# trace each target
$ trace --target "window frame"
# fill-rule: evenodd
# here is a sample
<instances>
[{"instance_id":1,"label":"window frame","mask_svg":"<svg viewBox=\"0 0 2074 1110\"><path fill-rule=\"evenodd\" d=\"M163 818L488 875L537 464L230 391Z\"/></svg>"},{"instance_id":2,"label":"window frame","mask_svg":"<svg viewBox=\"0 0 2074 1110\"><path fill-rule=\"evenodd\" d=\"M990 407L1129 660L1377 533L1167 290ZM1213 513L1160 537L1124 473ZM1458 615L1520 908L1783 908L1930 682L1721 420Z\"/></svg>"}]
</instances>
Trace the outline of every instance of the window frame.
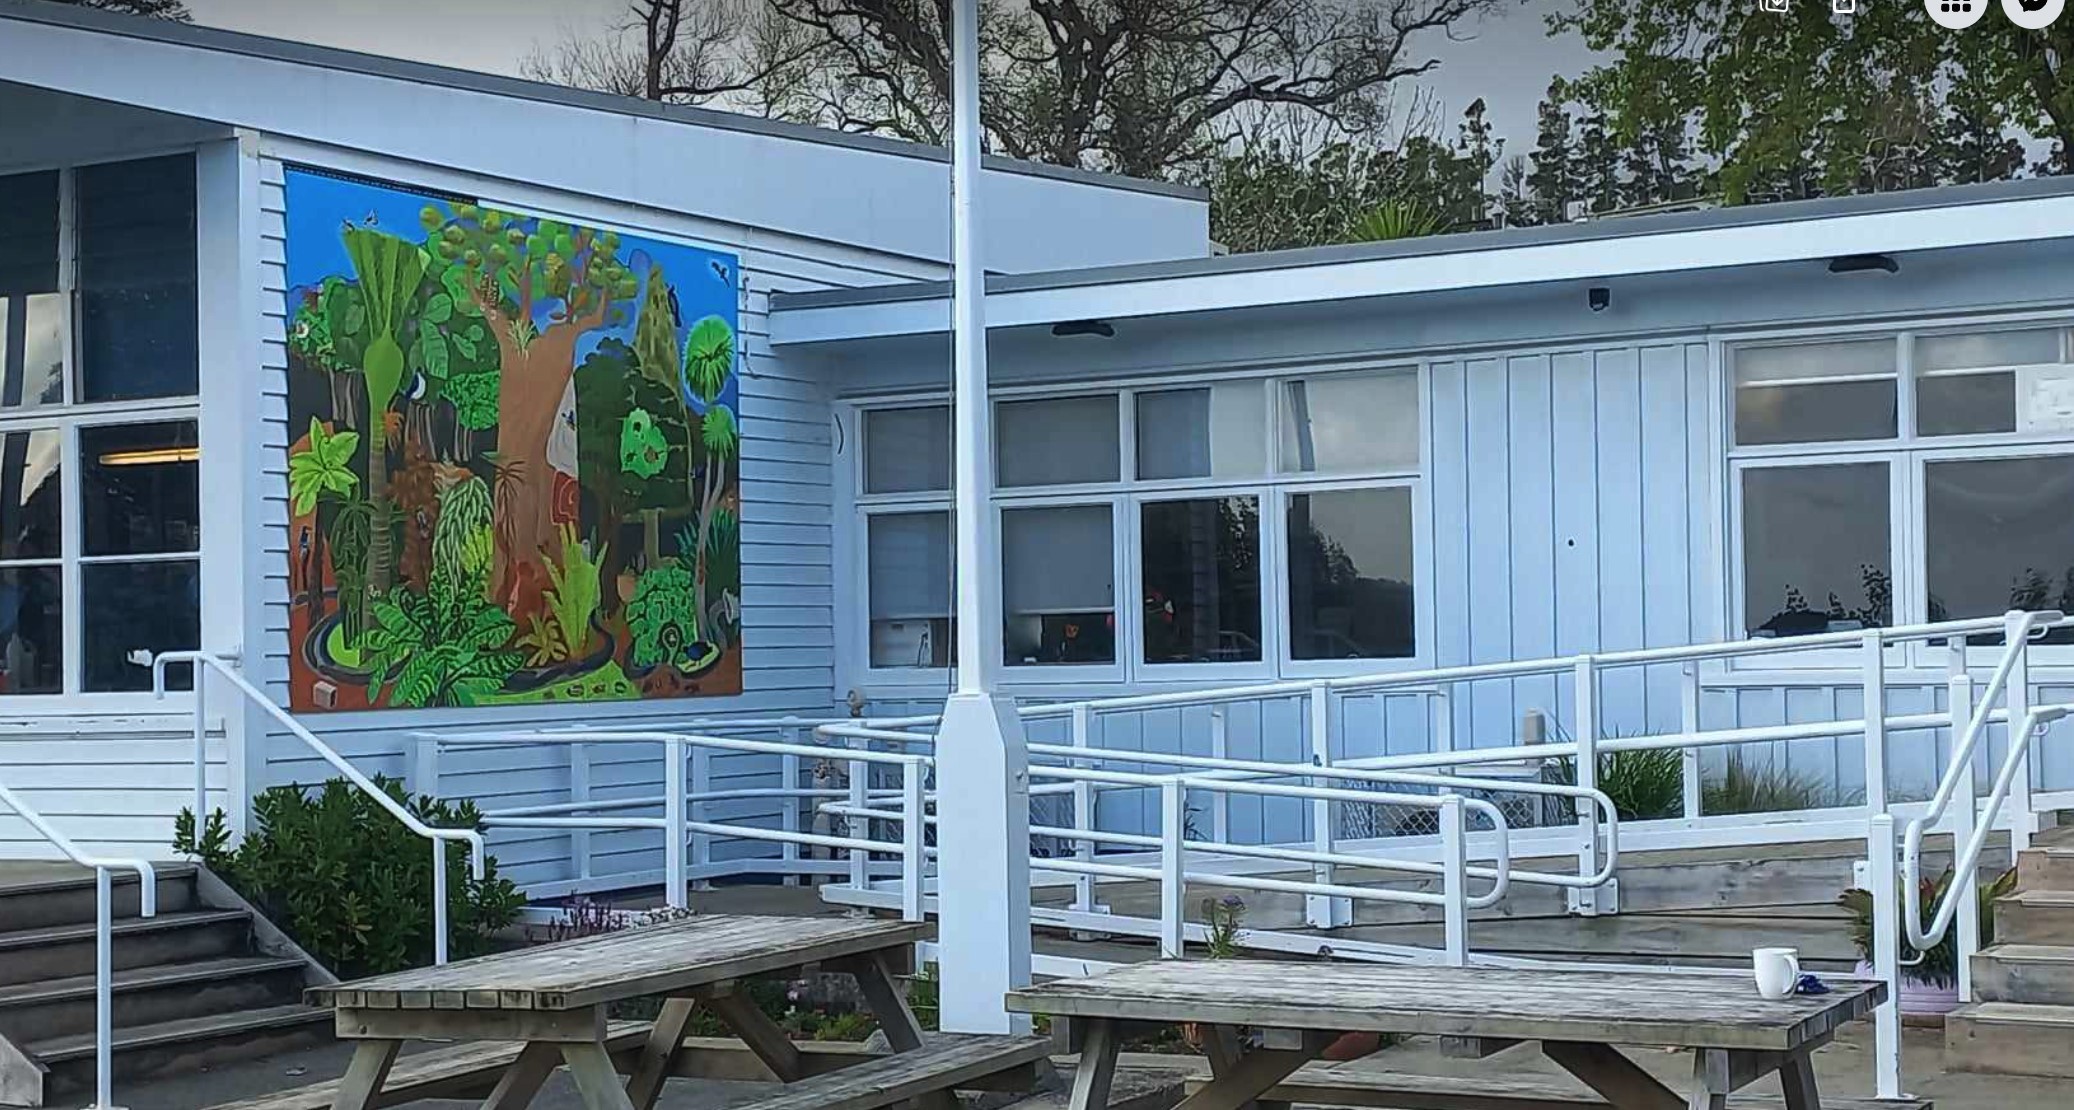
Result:
<instances>
[{"instance_id":1,"label":"window frame","mask_svg":"<svg viewBox=\"0 0 2074 1110\"><path fill-rule=\"evenodd\" d=\"M1433 541L1429 471L1433 454L1430 362L1425 359L1364 360L1040 385L999 386L989 391L989 420L1004 402L1107 395L1116 398L1118 481L993 488L987 522L998 551L1004 510L1109 504L1113 511L1117 659L1112 664L1011 665L997 655L1002 685L1024 693L1097 685L1129 689L1279 679L1302 680L1430 667L1435 645ZM1411 492L1415 653L1402 659L1304 660L1289 658L1286 517L1290 497L1298 493L1401 487ZM1255 496L1261 513L1259 565L1263 652L1260 662L1159 664L1144 663L1142 505L1155 502L1199 499L1229 495ZM943 391L919 391L847 399L838 403L838 425L857 434L838 438L838 480L843 483L833 537L837 560L849 564L847 596L837 596L838 681L861 689L934 693L951 686L952 668L883 668L870 665L868 517L887 512L952 509L951 490L866 493L866 412L950 404ZM1281 394L1288 379L1381 371L1401 372L1412 378L1418 440L1417 465L1370 471L1280 472ZM1245 476L1138 479L1136 420L1139 394L1243 383L1262 391L1260 471ZM992 646L998 653L1004 629L995 629Z\"/></svg>"},{"instance_id":2,"label":"window frame","mask_svg":"<svg viewBox=\"0 0 2074 1110\"><path fill-rule=\"evenodd\" d=\"M0 434L54 429L60 436L60 552L57 558L7 560L1 566L58 566L61 570L62 691L49 693L0 694L0 712L28 715L56 715L79 710L106 712L129 710L164 711L170 707L147 691L90 691L85 689L84 567L98 564L193 563L201 591L200 612L209 611L209 576L203 572L207 539L202 539L193 551L111 555L85 555L82 482L85 468L79 454L81 428L183 421L194 424L197 445L201 434L201 374L194 394L114 401L82 402L79 354L77 171L87 166L134 161L194 152L186 147L58 166L8 168L7 175L56 171L58 178L58 290L62 327L62 400L42 405L0 409ZM197 298L202 296L201 274L197 272ZM175 691L184 701L192 696L184 689Z\"/></svg>"},{"instance_id":3,"label":"window frame","mask_svg":"<svg viewBox=\"0 0 2074 1110\"><path fill-rule=\"evenodd\" d=\"M1890 558L1895 593L1892 620L1895 625L1928 624L1925 467L1929 462L2074 455L2074 428L2056 432L2013 431L1928 435L1919 431L1916 338L2052 328L2061 334L2062 366L2074 372L2074 315L2060 310L1941 318L1737 335L1716 341L1721 411L1715 425L1722 446L1726 531L1722 550L1726 629L1731 637L1743 634L1746 576L1742 475L1745 469L1881 461L1889 465ZM1737 390L1734 359L1740 349L1892 336L1896 343L1896 434L1892 438L1741 446L1735 440ZM1862 663L1861 653L1843 650L1806 651L1730 662L1728 673L1835 671L1855 673ZM1941 673L1949 657L1941 642L1891 646L1886 653L1889 668ZM2074 645L2040 645L2033 648L2033 667L2074 669ZM1991 664L2000 648L1972 646L1968 657L1977 664ZM1989 373L2042 364L2012 363L2005 367L1970 368L1966 373Z\"/></svg>"}]
</instances>

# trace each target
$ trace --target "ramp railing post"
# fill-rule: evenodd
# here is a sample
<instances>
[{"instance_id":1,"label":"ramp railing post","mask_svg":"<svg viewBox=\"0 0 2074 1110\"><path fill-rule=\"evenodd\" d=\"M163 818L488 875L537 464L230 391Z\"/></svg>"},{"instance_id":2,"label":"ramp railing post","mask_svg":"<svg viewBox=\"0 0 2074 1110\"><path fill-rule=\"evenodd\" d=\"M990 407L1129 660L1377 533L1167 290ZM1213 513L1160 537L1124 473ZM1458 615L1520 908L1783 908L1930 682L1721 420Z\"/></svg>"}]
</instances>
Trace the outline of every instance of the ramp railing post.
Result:
<instances>
[{"instance_id":1,"label":"ramp railing post","mask_svg":"<svg viewBox=\"0 0 2074 1110\"><path fill-rule=\"evenodd\" d=\"M665 870L668 887L665 904L673 909L685 908L687 901L687 878L685 858L688 831L685 787L686 761L683 741L675 736L664 740L665 774L665 803L664 834Z\"/></svg>"},{"instance_id":2,"label":"ramp railing post","mask_svg":"<svg viewBox=\"0 0 2074 1110\"><path fill-rule=\"evenodd\" d=\"M1444 940L1446 961L1449 966L1462 967L1468 964L1468 911L1467 906L1465 822L1463 799L1460 795L1450 794L1443 797L1439 813L1441 860L1443 871L1442 893L1444 900Z\"/></svg>"},{"instance_id":3,"label":"ramp railing post","mask_svg":"<svg viewBox=\"0 0 2074 1110\"><path fill-rule=\"evenodd\" d=\"M1185 786L1181 779L1171 776L1161 784L1160 927L1161 954L1164 958L1177 959L1184 955L1185 905Z\"/></svg>"},{"instance_id":4,"label":"ramp railing post","mask_svg":"<svg viewBox=\"0 0 2074 1110\"><path fill-rule=\"evenodd\" d=\"M1573 671L1574 709L1575 785L1585 790L1597 790L1597 746L1599 734L1597 663L1591 655L1578 658ZM1580 797L1574 804L1578 833L1578 874L1593 875L1599 871L1598 810L1592 801ZM1572 889L1568 891L1572 911L1587 916L1597 915L1601 910L1599 888Z\"/></svg>"},{"instance_id":5,"label":"ramp railing post","mask_svg":"<svg viewBox=\"0 0 2074 1110\"><path fill-rule=\"evenodd\" d=\"M1071 786L1071 802L1073 810L1073 827L1076 832L1084 834L1094 830L1096 788L1094 782L1076 779ZM1086 704L1076 704L1070 713L1070 744L1077 751L1087 751L1091 745L1092 712ZM1095 911L1095 876L1083 873L1074 877L1074 909L1084 914ZM1076 839L1072 848L1074 857L1083 863L1092 861L1095 855L1093 842L1083 836Z\"/></svg>"}]
</instances>

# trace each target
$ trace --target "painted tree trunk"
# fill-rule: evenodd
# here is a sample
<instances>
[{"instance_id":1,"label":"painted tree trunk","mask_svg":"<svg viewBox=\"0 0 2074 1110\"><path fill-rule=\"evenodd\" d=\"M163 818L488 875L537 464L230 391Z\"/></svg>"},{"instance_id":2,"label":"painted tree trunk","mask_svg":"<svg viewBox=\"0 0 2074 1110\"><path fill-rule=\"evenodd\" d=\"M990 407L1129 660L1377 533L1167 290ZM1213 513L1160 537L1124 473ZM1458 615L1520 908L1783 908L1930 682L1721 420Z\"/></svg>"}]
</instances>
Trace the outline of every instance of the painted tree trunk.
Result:
<instances>
[{"instance_id":1,"label":"painted tree trunk","mask_svg":"<svg viewBox=\"0 0 2074 1110\"><path fill-rule=\"evenodd\" d=\"M386 411L376 409L370 404L371 419L366 434L368 446L368 493L372 515L369 546L369 589L376 596L385 595L392 584L394 563L394 512L388 493L388 456Z\"/></svg>"},{"instance_id":2,"label":"painted tree trunk","mask_svg":"<svg viewBox=\"0 0 2074 1110\"><path fill-rule=\"evenodd\" d=\"M505 515L498 527L505 546L501 552L500 595L510 597L521 586L521 576L544 582L543 550L553 538L553 480L547 454L548 441L575 364L575 342L581 334L603 321L603 313L554 325L521 348L500 328L502 359L497 446L499 466L515 468L516 482L500 506Z\"/></svg>"}]
</instances>

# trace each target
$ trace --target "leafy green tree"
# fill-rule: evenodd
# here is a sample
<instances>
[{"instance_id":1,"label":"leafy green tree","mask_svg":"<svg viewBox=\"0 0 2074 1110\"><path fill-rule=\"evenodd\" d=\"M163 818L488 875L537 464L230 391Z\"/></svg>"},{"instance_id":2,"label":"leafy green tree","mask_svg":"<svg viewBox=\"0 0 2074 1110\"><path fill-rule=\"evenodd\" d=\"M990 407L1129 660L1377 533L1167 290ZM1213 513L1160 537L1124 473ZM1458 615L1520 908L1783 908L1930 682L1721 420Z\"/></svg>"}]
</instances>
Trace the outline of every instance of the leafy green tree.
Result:
<instances>
[{"instance_id":1,"label":"leafy green tree","mask_svg":"<svg viewBox=\"0 0 2074 1110\"><path fill-rule=\"evenodd\" d=\"M655 418L649 426L660 435L666 448L662 468L647 478L625 467L622 445L627 417L639 408L652 414L670 409L671 397L665 386L641 372L639 361L630 345L616 339L603 340L575 372L578 474L580 485L592 499L609 559L602 580L604 612L618 612L621 601L616 578L629 559L615 541L624 520L647 509L681 509L690 495L690 431L680 420Z\"/></svg>"},{"instance_id":2,"label":"leafy green tree","mask_svg":"<svg viewBox=\"0 0 2074 1110\"><path fill-rule=\"evenodd\" d=\"M1719 167L1713 178L1724 201L1742 203L1985 180L2018 172L2006 141L2025 133L2048 138L2062 152L2074 138L2074 81L2064 65L2074 54L2074 27L2063 21L2046 32L2029 32L1992 17L1961 35L1942 30L1912 4L1864 4L1850 17L1834 17L1823 4L1798 4L1781 14L1738 0L1671 0L1643 5L1621 0L1577 0L1573 8L1550 18L1552 28L1579 32L1589 47L1609 57L1574 82L1575 98L1591 112L1603 113L1613 147L1665 163L1689 137L1694 153ZM1640 166L1627 165L1631 183Z\"/></svg>"},{"instance_id":3,"label":"leafy green tree","mask_svg":"<svg viewBox=\"0 0 2074 1110\"><path fill-rule=\"evenodd\" d=\"M522 653L510 646L517 628L510 615L475 590L455 588L445 577L437 577L425 595L404 588L374 600L373 621L362 642L364 657L373 671L369 692L371 701L388 691L391 706L475 706L498 691L523 662Z\"/></svg>"},{"instance_id":4,"label":"leafy green tree","mask_svg":"<svg viewBox=\"0 0 2074 1110\"><path fill-rule=\"evenodd\" d=\"M727 488L738 445L738 433L733 410L719 401L735 366L735 337L732 328L719 316L706 316L694 326L684 348L684 377L692 392L706 408L701 419L700 442L704 452L703 488L699 501L699 539L692 554L697 568L696 617L702 630L708 620L709 552L715 518Z\"/></svg>"},{"instance_id":5,"label":"leafy green tree","mask_svg":"<svg viewBox=\"0 0 2074 1110\"><path fill-rule=\"evenodd\" d=\"M360 479L350 466L360 435L348 429L331 434L315 416L311 417L306 448L291 453L289 461L289 483L292 513L298 517L315 515L323 501L349 501ZM309 578L306 584L306 598L312 628L324 613L325 528L319 520L311 530L313 537Z\"/></svg>"},{"instance_id":6,"label":"leafy green tree","mask_svg":"<svg viewBox=\"0 0 2074 1110\"><path fill-rule=\"evenodd\" d=\"M441 284L464 291L481 315L499 354L497 465L515 478L498 490L499 595L507 596L518 587L521 567L532 566L534 581L547 580L541 563L554 538L548 441L576 367L576 346L581 336L624 319L620 305L637 294L640 283L618 257L619 237L614 233L462 203L447 210L429 204L419 214L427 235L426 248L439 263L459 271Z\"/></svg>"},{"instance_id":7,"label":"leafy green tree","mask_svg":"<svg viewBox=\"0 0 2074 1110\"><path fill-rule=\"evenodd\" d=\"M376 516L370 553L370 586L377 595L387 591L393 571L393 532L387 486L389 443L388 414L404 376L405 356L399 340L406 314L425 270L424 256L410 242L381 232L357 227L344 231L346 251L357 274L369 337L361 356L361 377L367 400L367 491Z\"/></svg>"}]
</instances>

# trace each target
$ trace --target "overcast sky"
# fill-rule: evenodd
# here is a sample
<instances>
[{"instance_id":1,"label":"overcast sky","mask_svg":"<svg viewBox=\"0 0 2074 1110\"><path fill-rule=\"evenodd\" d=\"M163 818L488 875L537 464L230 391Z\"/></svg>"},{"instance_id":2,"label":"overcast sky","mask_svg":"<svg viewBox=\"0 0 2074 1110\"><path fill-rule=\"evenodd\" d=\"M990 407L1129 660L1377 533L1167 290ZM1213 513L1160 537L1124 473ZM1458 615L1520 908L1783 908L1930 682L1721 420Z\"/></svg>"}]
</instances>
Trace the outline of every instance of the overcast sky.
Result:
<instances>
[{"instance_id":1,"label":"overcast sky","mask_svg":"<svg viewBox=\"0 0 2074 1110\"><path fill-rule=\"evenodd\" d=\"M593 32L624 18L626 0L185 0L199 23L242 31L515 76L521 58L570 34ZM1460 42L1434 37L1418 43L1442 63L1421 88L1437 99L1450 122L1477 96L1484 97L1499 135L1508 139L1507 153L1528 153L1532 145L1536 106L1552 73L1576 74L1588 63L1589 54L1575 37L1549 38L1543 18L1560 0L1527 0L1503 14L1457 30Z\"/></svg>"}]
</instances>

